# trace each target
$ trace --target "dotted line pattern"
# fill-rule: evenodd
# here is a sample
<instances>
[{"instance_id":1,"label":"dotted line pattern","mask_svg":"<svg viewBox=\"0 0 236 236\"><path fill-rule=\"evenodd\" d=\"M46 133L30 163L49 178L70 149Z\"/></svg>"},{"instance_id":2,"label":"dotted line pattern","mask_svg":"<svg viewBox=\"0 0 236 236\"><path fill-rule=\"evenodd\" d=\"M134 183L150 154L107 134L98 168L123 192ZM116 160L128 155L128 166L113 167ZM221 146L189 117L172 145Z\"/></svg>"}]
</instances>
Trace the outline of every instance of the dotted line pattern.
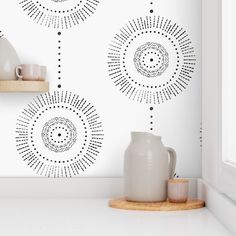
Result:
<instances>
[{"instance_id":1,"label":"dotted line pattern","mask_svg":"<svg viewBox=\"0 0 236 236\"><path fill-rule=\"evenodd\" d=\"M50 2L44 4L40 1L32 0L19 0L19 3L23 10L27 15L29 17L34 21L39 24L48 28L61 29L67 29L80 24L86 20L89 16L93 15L96 9L99 4L99 0L74 0L74 6L66 9L67 1L58 3L57 4ZM62 3L66 7L62 11Z\"/></svg>"},{"instance_id":2,"label":"dotted line pattern","mask_svg":"<svg viewBox=\"0 0 236 236\"><path fill-rule=\"evenodd\" d=\"M62 33L60 31L57 33L58 37L58 41L57 45L59 46L57 46L58 52L58 63L57 68L58 66L57 70L58 68L57 72L58 70L58 84L57 86L60 90L62 87L61 83L62 73L62 53L61 48L62 50L61 46L62 48L61 40L62 36L61 38Z\"/></svg>"},{"instance_id":3,"label":"dotted line pattern","mask_svg":"<svg viewBox=\"0 0 236 236\"><path fill-rule=\"evenodd\" d=\"M151 14L155 12L154 11L153 9L149 9L151 10L149 11ZM153 2L150 2L150 5L153 5Z\"/></svg>"},{"instance_id":4,"label":"dotted line pattern","mask_svg":"<svg viewBox=\"0 0 236 236\"><path fill-rule=\"evenodd\" d=\"M150 113L150 122L149 127L150 125L150 131L153 132L154 128L154 121L153 123L154 119L154 107L150 107L149 109Z\"/></svg>"},{"instance_id":5,"label":"dotted line pattern","mask_svg":"<svg viewBox=\"0 0 236 236\"><path fill-rule=\"evenodd\" d=\"M58 10L52 9L48 7L47 7L40 2L38 1L36 1L37 6L43 10L44 10L51 13L63 14L67 13L72 12L79 9L81 6L83 2L84 1L80 0L79 3L75 4L76 5L72 8L64 10Z\"/></svg>"}]
</instances>

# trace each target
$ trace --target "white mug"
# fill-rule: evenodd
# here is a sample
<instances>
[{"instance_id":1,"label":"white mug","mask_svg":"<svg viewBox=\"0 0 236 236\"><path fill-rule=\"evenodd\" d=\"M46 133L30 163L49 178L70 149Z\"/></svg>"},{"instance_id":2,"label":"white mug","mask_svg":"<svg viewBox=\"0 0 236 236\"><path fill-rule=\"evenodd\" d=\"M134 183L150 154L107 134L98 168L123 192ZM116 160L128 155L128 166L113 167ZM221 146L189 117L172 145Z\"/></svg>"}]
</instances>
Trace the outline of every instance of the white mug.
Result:
<instances>
[{"instance_id":1,"label":"white mug","mask_svg":"<svg viewBox=\"0 0 236 236\"><path fill-rule=\"evenodd\" d=\"M31 81L34 80L45 80L46 76L46 72L47 70L46 66L40 66L36 64L21 64L23 65L18 65L16 68L16 74L18 78L19 79Z\"/></svg>"}]
</instances>

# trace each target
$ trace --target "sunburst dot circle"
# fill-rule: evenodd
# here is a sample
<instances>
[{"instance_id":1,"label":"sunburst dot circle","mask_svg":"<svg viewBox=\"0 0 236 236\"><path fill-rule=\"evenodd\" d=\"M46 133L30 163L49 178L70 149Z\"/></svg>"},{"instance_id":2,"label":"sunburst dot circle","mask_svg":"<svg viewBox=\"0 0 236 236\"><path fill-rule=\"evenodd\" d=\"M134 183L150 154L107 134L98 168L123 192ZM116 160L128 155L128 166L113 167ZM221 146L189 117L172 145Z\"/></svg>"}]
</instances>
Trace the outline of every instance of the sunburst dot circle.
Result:
<instances>
[{"instance_id":1,"label":"sunburst dot circle","mask_svg":"<svg viewBox=\"0 0 236 236\"><path fill-rule=\"evenodd\" d=\"M17 120L16 129L16 148L23 161L34 171L40 175L48 177L70 177L79 175L86 171L97 159L100 154L104 137L104 133L101 119L94 106L90 102L76 94L68 91L56 91L39 95L23 109Z\"/></svg>"}]
</instances>

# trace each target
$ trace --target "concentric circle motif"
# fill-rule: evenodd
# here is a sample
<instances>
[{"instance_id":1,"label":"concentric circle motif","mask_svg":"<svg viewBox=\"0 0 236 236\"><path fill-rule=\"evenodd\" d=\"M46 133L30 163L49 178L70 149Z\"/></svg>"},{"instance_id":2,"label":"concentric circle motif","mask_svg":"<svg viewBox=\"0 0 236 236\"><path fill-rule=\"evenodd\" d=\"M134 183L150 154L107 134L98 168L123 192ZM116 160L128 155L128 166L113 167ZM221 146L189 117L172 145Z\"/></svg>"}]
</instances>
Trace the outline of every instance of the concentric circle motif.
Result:
<instances>
[{"instance_id":1,"label":"concentric circle motif","mask_svg":"<svg viewBox=\"0 0 236 236\"><path fill-rule=\"evenodd\" d=\"M125 96L134 101L147 104L161 104L175 97L186 89L194 73L196 62L196 57L192 43L186 31L180 26L168 19L158 16L148 16L139 18L128 22L114 37L109 46L108 59L108 67L109 75L115 85Z\"/></svg>"},{"instance_id":2,"label":"concentric circle motif","mask_svg":"<svg viewBox=\"0 0 236 236\"><path fill-rule=\"evenodd\" d=\"M136 68L138 72L147 77L154 77L162 75L167 68L169 64L169 57L168 53L163 46L157 43L149 42L147 42L136 50L134 58L134 63Z\"/></svg>"},{"instance_id":3,"label":"concentric circle motif","mask_svg":"<svg viewBox=\"0 0 236 236\"><path fill-rule=\"evenodd\" d=\"M99 4L99 0L19 0L19 3L25 13L33 20L37 23L46 27L50 28L61 29L65 29L70 28L79 24L86 20L89 16L93 15L96 9Z\"/></svg>"},{"instance_id":4,"label":"concentric circle motif","mask_svg":"<svg viewBox=\"0 0 236 236\"><path fill-rule=\"evenodd\" d=\"M101 151L104 134L100 118L93 105L78 95L67 91L57 91L37 96L22 112L17 120L16 131L16 144L17 150L23 161L38 174L47 177L69 177L76 176L84 172L88 167L92 165L99 156Z\"/></svg>"},{"instance_id":5,"label":"concentric circle motif","mask_svg":"<svg viewBox=\"0 0 236 236\"><path fill-rule=\"evenodd\" d=\"M77 135L76 129L72 122L68 119L60 117L55 117L46 123L43 128L42 133L42 138L45 145L47 147L51 150L55 152L63 152L68 150L73 146L76 141Z\"/></svg>"}]
</instances>

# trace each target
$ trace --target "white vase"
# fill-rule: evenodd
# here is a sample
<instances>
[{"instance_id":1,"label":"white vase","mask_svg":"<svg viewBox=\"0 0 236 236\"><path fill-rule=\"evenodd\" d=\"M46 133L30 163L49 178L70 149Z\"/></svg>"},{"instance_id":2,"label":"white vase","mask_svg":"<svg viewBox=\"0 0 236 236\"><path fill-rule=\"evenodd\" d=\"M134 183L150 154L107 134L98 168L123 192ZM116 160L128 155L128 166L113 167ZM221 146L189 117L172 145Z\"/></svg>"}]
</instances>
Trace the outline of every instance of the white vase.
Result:
<instances>
[{"instance_id":1,"label":"white vase","mask_svg":"<svg viewBox=\"0 0 236 236\"><path fill-rule=\"evenodd\" d=\"M16 80L17 78L15 71L16 66L20 64L20 61L18 56L15 50L8 40L5 38L0 38L0 80Z\"/></svg>"},{"instance_id":2,"label":"white vase","mask_svg":"<svg viewBox=\"0 0 236 236\"><path fill-rule=\"evenodd\" d=\"M150 133L140 132L132 132L131 136L132 138L131 142L126 150L125 155L124 171L125 185L125 194L126 200L132 201L143 202L156 202L165 201L167 197L167 183L169 178L173 178L175 171L176 158L176 154L174 150L166 147L162 144L161 137L154 135Z\"/></svg>"}]
</instances>

